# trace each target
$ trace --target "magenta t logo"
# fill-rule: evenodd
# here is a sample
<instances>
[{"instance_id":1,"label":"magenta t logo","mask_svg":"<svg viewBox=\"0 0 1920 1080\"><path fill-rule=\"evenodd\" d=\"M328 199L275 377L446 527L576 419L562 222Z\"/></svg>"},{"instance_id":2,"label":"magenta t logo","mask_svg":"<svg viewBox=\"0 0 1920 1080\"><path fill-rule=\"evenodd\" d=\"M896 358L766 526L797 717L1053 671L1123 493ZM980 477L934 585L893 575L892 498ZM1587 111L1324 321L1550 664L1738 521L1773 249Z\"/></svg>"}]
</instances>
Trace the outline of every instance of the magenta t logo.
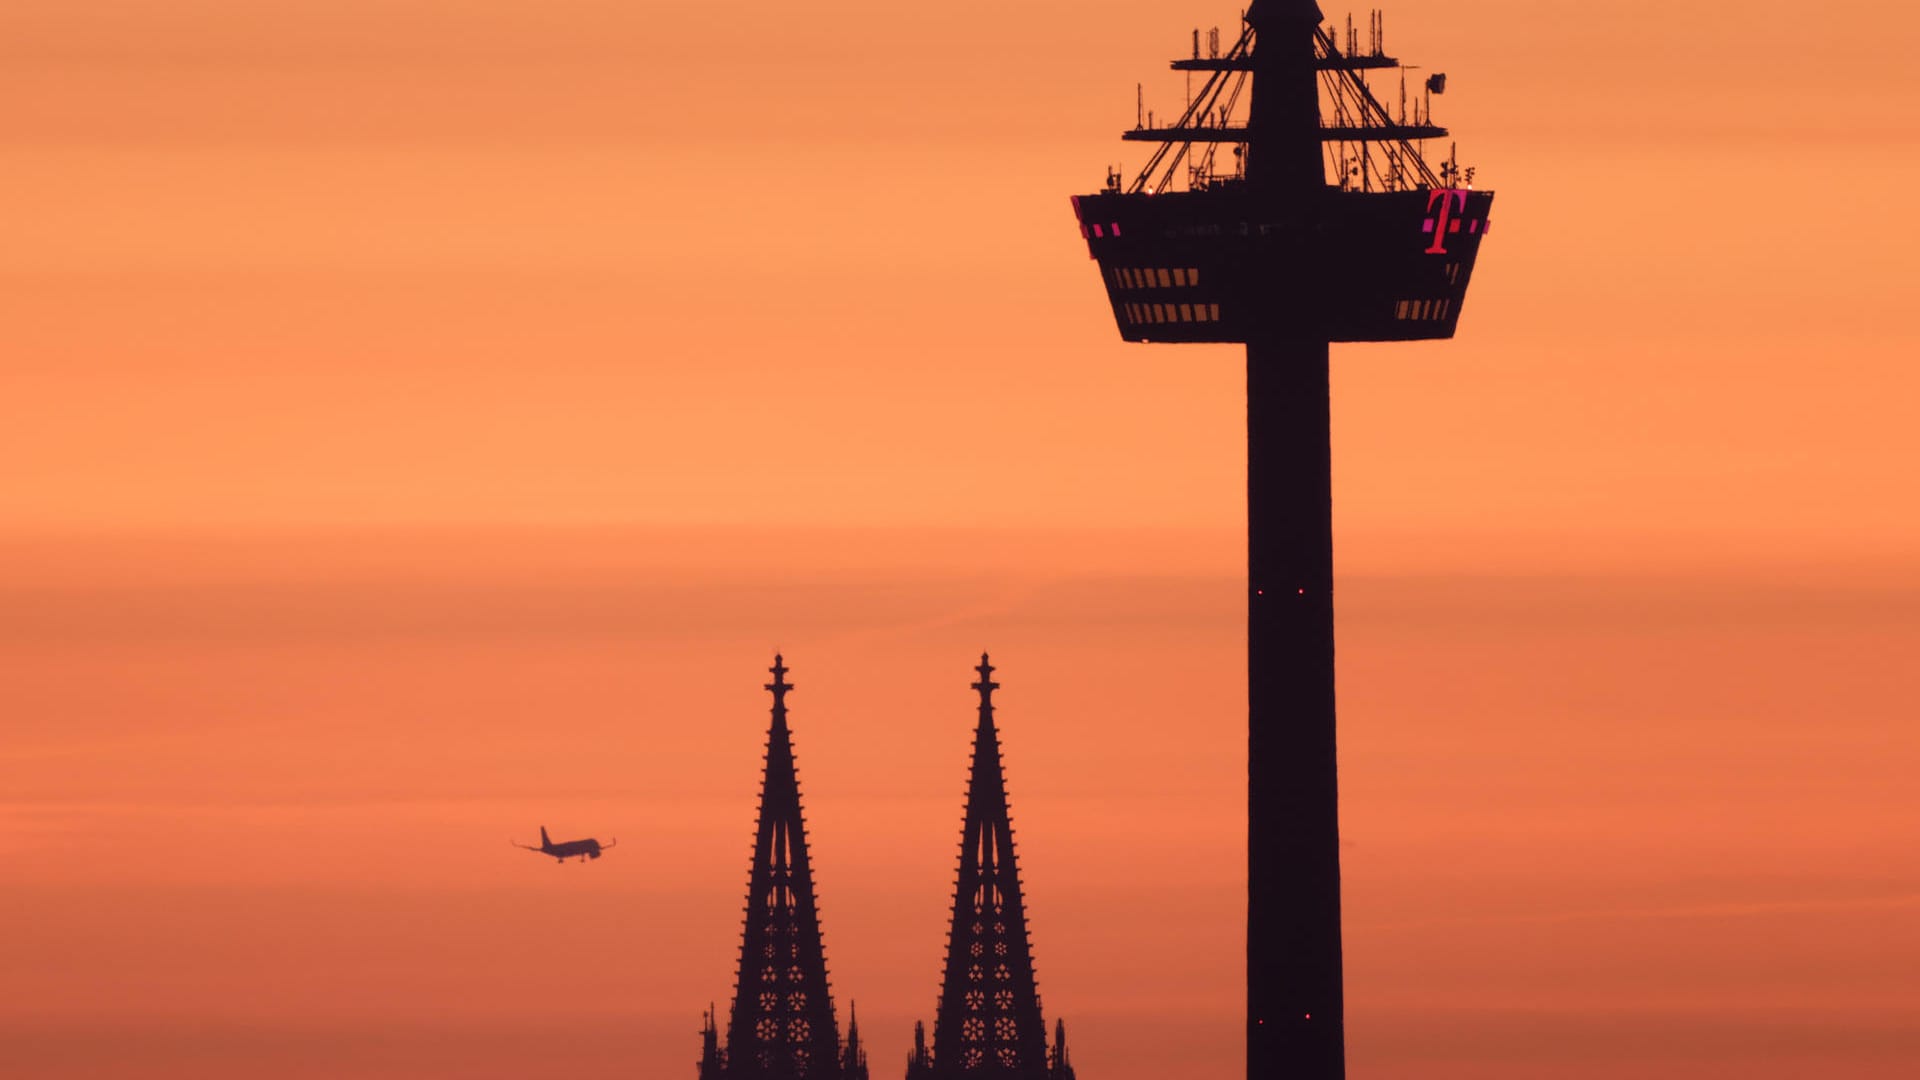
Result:
<instances>
[{"instance_id":1,"label":"magenta t logo","mask_svg":"<svg viewBox=\"0 0 1920 1080\"><path fill-rule=\"evenodd\" d=\"M1434 189L1430 194L1427 212L1433 215L1425 221L1423 231L1433 232L1433 243L1423 253L1436 254L1446 254L1445 239L1451 224L1454 229L1458 228L1457 216L1450 221L1450 213L1464 213L1467 202L1467 192L1459 189ZM1435 202L1439 208L1435 214ZM1457 197L1457 209L1454 203Z\"/></svg>"}]
</instances>

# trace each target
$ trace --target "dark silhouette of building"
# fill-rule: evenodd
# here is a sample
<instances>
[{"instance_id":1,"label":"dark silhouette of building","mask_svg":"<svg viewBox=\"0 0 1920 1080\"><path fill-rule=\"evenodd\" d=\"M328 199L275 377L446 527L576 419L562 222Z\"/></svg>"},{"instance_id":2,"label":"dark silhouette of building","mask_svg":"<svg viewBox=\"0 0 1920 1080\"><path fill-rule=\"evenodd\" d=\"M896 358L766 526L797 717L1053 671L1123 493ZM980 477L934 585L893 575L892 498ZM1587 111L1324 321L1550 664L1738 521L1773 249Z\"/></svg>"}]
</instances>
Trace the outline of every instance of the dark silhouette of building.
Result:
<instances>
[{"instance_id":1,"label":"dark silhouette of building","mask_svg":"<svg viewBox=\"0 0 1920 1080\"><path fill-rule=\"evenodd\" d=\"M991 695L1000 684L991 681L992 667L983 653L974 688L980 697L947 955L931 1051L927 1046L924 1026L916 1024L914 1047L908 1058L907 1080L1074 1080L1067 1053L1064 1023L1056 1028L1053 1050L1049 1051L1035 975Z\"/></svg>"},{"instance_id":2,"label":"dark silhouette of building","mask_svg":"<svg viewBox=\"0 0 1920 1080\"><path fill-rule=\"evenodd\" d=\"M776 654L772 683L765 685L773 697L760 808L750 872L736 988L723 1046L713 1009L704 1018L699 1080L867 1080L866 1060L851 1013L847 1041L841 1044L831 996L785 698L792 689L782 658Z\"/></svg>"},{"instance_id":3,"label":"dark silhouette of building","mask_svg":"<svg viewBox=\"0 0 1920 1080\"><path fill-rule=\"evenodd\" d=\"M1434 74L1410 103L1403 73L1397 115L1374 95L1368 73L1400 68L1383 50L1383 20L1374 14L1365 51L1350 21L1342 44L1312 0L1253 0L1237 41L1222 53L1217 32L1173 68L1205 76L1176 123L1156 126L1149 113L1123 138L1161 144L1128 189L1110 172L1105 190L1073 199L1083 234L1101 271L1117 328L1130 341L1245 343L1247 349L1249 774L1246 1066L1251 1080L1339 1080L1345 1075L1335 711L1328 345L1335 341L1386 341L1453 337L1493 200L1452 159L1430 168L1421 151L1426 141L1448 136L1422 107L1447 84ZM1215 161L1222 145L1234 147L1231 162Z\"/></svg>"}]
</instances>

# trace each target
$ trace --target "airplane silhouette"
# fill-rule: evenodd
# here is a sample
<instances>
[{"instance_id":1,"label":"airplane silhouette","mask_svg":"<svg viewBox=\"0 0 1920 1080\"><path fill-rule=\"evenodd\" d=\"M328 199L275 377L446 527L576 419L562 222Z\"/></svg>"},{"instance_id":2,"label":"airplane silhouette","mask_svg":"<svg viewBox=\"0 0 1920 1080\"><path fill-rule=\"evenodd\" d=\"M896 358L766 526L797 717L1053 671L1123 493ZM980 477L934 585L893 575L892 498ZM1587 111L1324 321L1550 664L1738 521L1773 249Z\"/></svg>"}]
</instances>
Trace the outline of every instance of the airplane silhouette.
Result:
<instances>
[{"instance_id":1,"label":"airplane silhouette","mask_svg":"<svg viewBox=\"0 0 1920 1080\"><path fill-rule=\"evenodd\" d=\"M590 838L563 842L556 844L551 841L544 826L540 829L542 844L537 847L510 841L514 846L553 857L560 863L571 857L577 857L582 861L600 858L603 850L617 846L617 838L611 840L604 846L596 839Z\"/></svg>"}]
</instances>

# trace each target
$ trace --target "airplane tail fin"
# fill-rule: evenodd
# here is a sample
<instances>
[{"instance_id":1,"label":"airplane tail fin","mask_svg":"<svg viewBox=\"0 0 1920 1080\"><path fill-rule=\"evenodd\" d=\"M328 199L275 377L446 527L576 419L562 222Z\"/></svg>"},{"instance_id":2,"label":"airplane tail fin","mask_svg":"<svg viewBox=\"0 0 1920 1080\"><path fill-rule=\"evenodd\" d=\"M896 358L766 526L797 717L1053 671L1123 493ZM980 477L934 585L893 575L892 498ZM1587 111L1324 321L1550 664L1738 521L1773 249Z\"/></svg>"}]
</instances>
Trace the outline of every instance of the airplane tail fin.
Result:
<instances>
[{"instance_id":1,"label":"airplane tail fin","mask_svg":"<svg viewBox=\"0 0 1920 1080\"><path fill-rule=\"evenodd\" d=\"M546 848L551 847L551 842L548 836L547 831L543 825L540 829L542 848Z\"/></svg>"}]
</instances>

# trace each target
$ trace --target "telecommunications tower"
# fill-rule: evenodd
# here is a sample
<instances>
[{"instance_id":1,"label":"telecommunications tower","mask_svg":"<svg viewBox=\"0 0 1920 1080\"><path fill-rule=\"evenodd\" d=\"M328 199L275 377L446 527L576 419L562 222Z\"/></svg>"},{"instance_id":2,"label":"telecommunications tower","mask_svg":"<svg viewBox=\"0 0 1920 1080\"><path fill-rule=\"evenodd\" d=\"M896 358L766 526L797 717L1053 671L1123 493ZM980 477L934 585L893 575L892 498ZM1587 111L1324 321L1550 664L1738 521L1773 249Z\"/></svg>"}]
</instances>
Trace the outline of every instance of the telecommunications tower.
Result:
<instances>
[{"instance_id":1,"label":"telecommunications tower","mask_svg":"<svg viewBox=\"0 0 1920 1080\"><path fill-rule=\"evenodd\" d=\"M1449 133L1431 122L1426 105L1446 84L1437 73L1416 84L1411 100L1401 69L1396 109L1383 104L1368 81L1401 66L1384 52L1382 18L1375 12L1365 33L1327 27L1314 0L1253 0L1237 39L1223 50L1217 30L1172 68L1204 77L1175 124L1155 126L1145 113L1123 139L1160 144L1131 183L1110 171L1104 190L1072 200L1122 337L1131 341L1245 343L1247 360L1249 781L1246 1051L1249 1080L1338 1080L1345 1075L1335 720L1329 375L1329 343L1452 338L1493 200L1453 158L1430 167L1421 148ZM1216 161L1219 147L1232 146L1231 161Z\"/></svg>"}]
</instances>

